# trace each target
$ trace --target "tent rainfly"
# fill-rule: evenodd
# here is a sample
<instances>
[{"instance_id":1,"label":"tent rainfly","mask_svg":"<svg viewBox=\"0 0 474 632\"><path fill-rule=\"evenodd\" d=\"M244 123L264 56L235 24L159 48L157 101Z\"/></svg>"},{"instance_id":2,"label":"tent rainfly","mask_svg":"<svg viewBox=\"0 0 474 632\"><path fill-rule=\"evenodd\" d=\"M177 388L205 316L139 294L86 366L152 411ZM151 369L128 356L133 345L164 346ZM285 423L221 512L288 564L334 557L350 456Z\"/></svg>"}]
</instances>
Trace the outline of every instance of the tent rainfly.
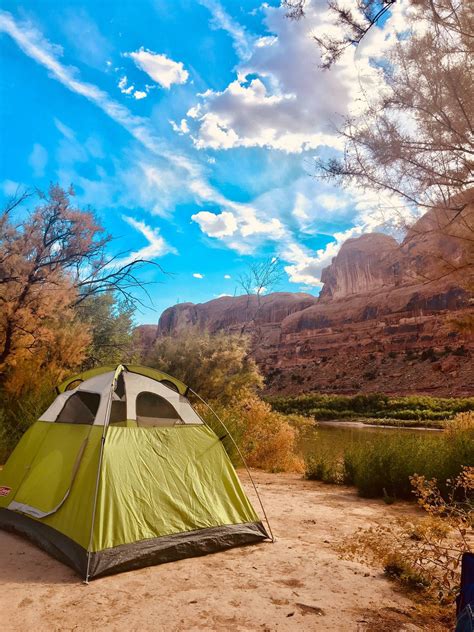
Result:
<instances>
[{"instance_id":1,"label":"tent rainfly","mask_svg":"<svg viewBox=\"0 0 474 632\"><path fill-rule=\"evenodd\" d=\"M49 553L77 571L85 580L137 568L210 553L237 546L259 542L270 537L244 492L220 439L192 408L186 396L188 389L180 380L150 368L120 365L91 370L70 379L57 388L58 396L36 423L24 434L0 474L0 527L26 536Z\"/></svg>"}]
</instances>

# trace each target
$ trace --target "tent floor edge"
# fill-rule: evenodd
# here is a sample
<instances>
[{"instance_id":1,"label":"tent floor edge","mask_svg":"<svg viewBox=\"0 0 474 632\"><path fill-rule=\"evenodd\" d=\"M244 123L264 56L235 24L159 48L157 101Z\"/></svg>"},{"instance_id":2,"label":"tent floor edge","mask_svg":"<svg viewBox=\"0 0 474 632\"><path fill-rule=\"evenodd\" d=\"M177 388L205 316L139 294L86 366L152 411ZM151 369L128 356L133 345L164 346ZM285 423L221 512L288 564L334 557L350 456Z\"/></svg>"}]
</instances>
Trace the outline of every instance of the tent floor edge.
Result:
<instances>
[{"instance_id":1,"label":"tent floor edge","mask_svg":"<svg viewBox=\"0 0 474 632\"><path fill-rule=\"evenodd\" d=\"M108 575L192 557L197 557L236 547L248 545L270 539L262 522L253 522L218 526L153 538L119 546L92 553L89 571L89 580ZM75 570L83 580L86 576L88 554L86 549L55 529L27 516L4 508L0 508L0 528L13 533L24 536L52 556Z\"/></svg>"},{"instance_id":2,"label":"tent floor edge","mask_svg":"<svg viewBox=\"0 0 474 632\"><path fill-rule=\"evenodd\" d=\"M102 550L91 554L90 574L89 579L94 579L103 576L175 561L182 559L201 556L236 547L248 545L269 539L268 533L261 522L255 522L218 526L153 538Z\"/></svg>"},{"instance_id":3,"label":"tent floor edge","mask_svg":"<svg viewBox=\"0 0 474 632\"><path fill-rule=\"evenodd\" d=\"M87 561L87 550L70 538L53 528L36 520L17 512L9 510L5 508L0 508L0 528L6 531L25 537L56 559L70 567L80 576L84 578L86 573Z\"/></svg>"}]
</instances>

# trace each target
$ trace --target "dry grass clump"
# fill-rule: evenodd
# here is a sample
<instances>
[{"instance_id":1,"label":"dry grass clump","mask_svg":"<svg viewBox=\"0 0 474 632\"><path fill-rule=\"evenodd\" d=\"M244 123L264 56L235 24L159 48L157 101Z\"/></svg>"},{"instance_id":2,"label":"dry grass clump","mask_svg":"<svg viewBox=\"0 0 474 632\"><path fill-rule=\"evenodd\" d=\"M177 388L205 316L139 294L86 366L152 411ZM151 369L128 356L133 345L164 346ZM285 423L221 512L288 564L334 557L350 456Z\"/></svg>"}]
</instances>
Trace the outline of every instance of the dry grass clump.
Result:
<instances>
[{"instance_id":1,"label":"dry grass clump","mask_svg":"<svg viewBox=\"0 0 474 632\"><path fill-rule=\"evenodd\" d=\"M474 467L465 466L457 477L446 482L449 493L442 495L435 480L416 475L411 478L413 491L421 508L426 512L424 517L414 522L398 520L393 523L359 530L351 540L345 542L340 549L343 557L382 567L388 576L398 581L409 590L421 593L426 602L444 605L452 610L452 603L459 589L461 560L462 554L473 549L474 541L473 525L474 521Z\"/></svg>"},{"instance_id":2,"label":"dry grass clump","mask_svg":"<svg viewBox=\"0 0 474 632\"><path fill-rule=\"evenodd\" d=\"M269 405L254 395L242 403L240 409L242 429L241 442L241 448L251 466L260 467L270 472L285 471L293 471L302 472L304 468L304 460L296 454L296 447L298 428L294 425L290 425L290 421L282 414L274 412Z\"/></svg>"},{"instance_id":3,"label":"dry grass clump","mask_svg":"<svg viewBox=\"0 0 474 632\"><path fill-rule=\"evenodd\" d=\"M298 435L301 428L313 423L307 419L295 415L287 416L272 410L271 406L252 393L243 393L226 405L214 404L214 409L234 438L249 466L263 469L270 472L280 472L285 471L300 472L304 471L304 462L297 450ZM199 406L198 411L222 439L225 446L234 464L240 464L240 459L235 447L223 428L204 406Z\"/></svg>"},{"instance_id":4,"label":"dry grass clump","mask_svg":"<svg viewBox=\"0 0 474 632\"><path fill-rule=\"evenodd\" d=\"M453 420L446 424L445 431L447 435L451 437L457 435L458 433L471 432L474 430L474 411L469 411L458 413L453 419Z\"/></svg>"}]
</instances>

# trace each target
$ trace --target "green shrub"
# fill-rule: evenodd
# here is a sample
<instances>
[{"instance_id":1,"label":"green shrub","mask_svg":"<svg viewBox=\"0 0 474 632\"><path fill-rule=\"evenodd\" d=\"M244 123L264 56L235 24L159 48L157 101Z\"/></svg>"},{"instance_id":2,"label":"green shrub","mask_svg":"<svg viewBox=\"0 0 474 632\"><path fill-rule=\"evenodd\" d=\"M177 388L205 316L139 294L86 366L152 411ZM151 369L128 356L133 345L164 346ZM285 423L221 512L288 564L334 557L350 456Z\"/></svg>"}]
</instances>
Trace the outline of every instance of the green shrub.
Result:
<instances>
[{"instance_id":1,"label":"green shrub","mask_svg":"<svg viewBox=\"0 0 474 632\"><path fill-rule=\"evenodd\" d=\"M321 421L328 420L350 418L369 418L432 421L450 419L460 412L474 411L474 398L436 398L425 396L391 397L380 394L361 394L353 396L346 396L312 393L293 397L273 397L268 400L274 409L285 414L291 413L312 416Z\"/></svg>"},{"instance_id":2,"label":"green shrub","mask_svg":"<svg viewBox=\"0 0 474 632\"><path fill-rule=\"evenodd\" d=\"M37 391L24 392L21 397L17 397L4 393L0 393L0 464L5 463L14 448L24 433L39 417L50 404L55 396L54 392L50 384L46 384Z\"/></svg>"},{"instance_id":3,"label":"green shrub","mask_svg":"<svg viewBox=\"0 0 474 632\"><path fill-rule=\"evenodd\" d=\"M411 499L413 495L410 477L416 474L436 479L442 494L446 491L447 481L452 480L461 472L462 467L474 463L474 413L460 413L441 436L397 433L351 445L344 449L342 460L337 456L326 454L310 455L306 460L305 478L355 485L362 497L380 497L392 499Z\"/></svg>"},{"instance_id":4,"label":"green shrub","mask_svg":"<svg viewBox=\"0 0 474 632\"><path fill-rule=\"evenodd\" d=\"M341 460L336 459L328 453L324 454L321 454L307 458L305 462L305 468L304 477L308 480L319 480L326 483L340 484L344 482L343 475L343 465Z\"/></svg>"},{"instance_id":5,"label":"green shrub","mask_svg":"<svg viewBox=\"0 0 474 632\"><path fill-rule=\"evenodd\" d=\"M429 580L420 572L415 569L414 566L407 562L401 554L393 553L388 555L384 566L384 572L389 578L398 580L403 585L412 590L418 591L419 590L423 591L430 585Z\"/></svg>"},{"instance_id":6,"label":"green shrub","mask_svg":"<svg viewBox=\"0 0 474 632\"><path fill-rule=\"evenodd\" d=\"M253 393L263 385L263 378L255 362L249 355L250 341L248 337L223 333L212 335L207 332L202 332L195 328L189 328L178 336L163 336L158 338L142 360L143 364L166 372L181 380L206 400L224 402L231 401L242 389Z\"/></svg>"}]
</instances>

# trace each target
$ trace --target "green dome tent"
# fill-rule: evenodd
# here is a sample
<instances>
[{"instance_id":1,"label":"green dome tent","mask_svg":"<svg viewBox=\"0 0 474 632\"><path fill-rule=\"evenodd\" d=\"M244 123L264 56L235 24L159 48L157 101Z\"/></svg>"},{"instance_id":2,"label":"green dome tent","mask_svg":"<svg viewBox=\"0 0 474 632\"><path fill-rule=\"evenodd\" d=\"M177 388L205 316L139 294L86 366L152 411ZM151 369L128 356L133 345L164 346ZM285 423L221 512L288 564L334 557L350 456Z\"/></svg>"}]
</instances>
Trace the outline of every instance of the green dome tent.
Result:
<instances>
[{"instance_id":1,"label":"green dome tent","mask_svg":"<svg viewBox=\"0 0 474 632\"><path fill-rule=\"evenodd\" d=\"M182 382L158 371L144 367L119 365L92 370L71 378L57 389L59 395L37 422L27 430L0 473L0 527L26 536L48 552L73 568L86 580L107 574L209 553L266 539L268 534L242 488L221 441L192 408L186 396L188 389Z\"/></svg>"}]
</instances>

